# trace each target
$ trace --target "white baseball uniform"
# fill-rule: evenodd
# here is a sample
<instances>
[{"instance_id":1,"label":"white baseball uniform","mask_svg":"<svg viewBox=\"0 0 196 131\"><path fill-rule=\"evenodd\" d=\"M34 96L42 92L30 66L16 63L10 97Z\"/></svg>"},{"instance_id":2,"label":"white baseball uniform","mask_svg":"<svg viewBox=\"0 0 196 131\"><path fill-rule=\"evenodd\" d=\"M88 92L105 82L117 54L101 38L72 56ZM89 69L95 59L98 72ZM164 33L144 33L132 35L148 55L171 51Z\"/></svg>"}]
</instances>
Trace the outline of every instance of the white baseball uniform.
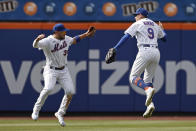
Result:
<instances>
[{"instance_id":1,"label":"white baseball uniform","mask_svg":"<svg viewBox=\"0 0 196 131\"><path fill-rule=\"evenodd\" d=\"M160 38L164 37L164 33L160 26L159 26L153 21L147 18L143 18L136 22L131 25L124 33L127 34L127 33L131 35L133 37L135 36L137 40L137 45L139 50L135 60L132 67L130 75L130 82L132 82L133 78L136 77L140 77L140 76L144 71L144 77L143 79L145 83L152 83L152 79L154 75L156 69L158 65L160 58L160 52L159 52L157 40Z\"/></svg>"},{"instance_id":2,"label":"white baseball uniform","mask_svg":"<svg viewBox=\"0 0 196 131\"><path fill-rule=\"evenodd\" d=\"M61 85L64 90L65 94L63 98L58 112L61 112L61 114L65 114L66 110L65 107L67 100L67 94L73 94L74 92L74 88L73 84L67 65L67 57L69 48L72 44L73 42L73 38L65 35L65 39L61 40L59 40L53 37L53 35L51 35L43 39L38 42L38 48L42 49L45 55L46 59L46 65L44 68L43 76L44 78L45 85L38 98L33 110L40 111L43 105L49 94L53 89L55 86L57 80ZM32 44L35 44L35 40L34 43Z\"/></svg>"}]
</instances>

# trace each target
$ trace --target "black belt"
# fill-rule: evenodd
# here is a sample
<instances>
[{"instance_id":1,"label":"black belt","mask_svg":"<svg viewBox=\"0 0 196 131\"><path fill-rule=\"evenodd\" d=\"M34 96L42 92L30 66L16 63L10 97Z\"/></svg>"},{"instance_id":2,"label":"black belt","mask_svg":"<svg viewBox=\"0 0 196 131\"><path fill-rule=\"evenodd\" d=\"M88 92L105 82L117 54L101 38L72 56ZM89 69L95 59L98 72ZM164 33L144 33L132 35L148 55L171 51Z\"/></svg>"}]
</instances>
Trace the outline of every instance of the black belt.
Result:
<instances>
[{"instance_id":1,"label":"black belt","mask_svg":"<svg viewBox=\"0 0 196 131\"><path fill-rule=\"evenodd\" d=\"M158 46L154 45L145 44L140 46L147 47L151 47L158 48Z\"/></svg>"},{"instance_id":2,"label":"black belt","mask_svg":"<svg viewBox=\"0 0 196 131\"><path fill-rule=\"evenodd\" d=\"M60 67L56 67L50 66L50 69L58 70L62 70L66 67L64 66Z\"/></svg>"}]
</instances>

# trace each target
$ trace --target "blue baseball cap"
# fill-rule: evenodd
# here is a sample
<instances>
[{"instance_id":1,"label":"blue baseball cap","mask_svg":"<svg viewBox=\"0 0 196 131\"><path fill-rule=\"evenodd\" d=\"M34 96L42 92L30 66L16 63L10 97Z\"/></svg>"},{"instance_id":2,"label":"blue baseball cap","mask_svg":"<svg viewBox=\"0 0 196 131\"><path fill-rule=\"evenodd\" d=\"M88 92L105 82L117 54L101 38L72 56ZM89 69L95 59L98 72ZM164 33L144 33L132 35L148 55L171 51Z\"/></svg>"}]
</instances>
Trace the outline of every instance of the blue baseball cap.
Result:
<instances>
[{"instance_id":1,"label":"blue baseball cap","mask_svg":"<svg viewBox=\"0 0 196 131\"><path fill-rule=\"evenodd\" d=\"M143 8L138 8L134 14L133 15L135 16L139 14L141 14L146 17L148 16L148 11Z\"/></svg>"},{"instance_id":2,"label":"blue baseball cap","mask_svg":"<svg viewBox=\"0 0 196 131\"><path fill-rule=\"evenodd\" d=\"M57 25L56 23L53 27L53 32L58 31L62 32L63 31L69 31L69 29L65 28L63 24L59 23Z\"/></svg>"}]
</instances>

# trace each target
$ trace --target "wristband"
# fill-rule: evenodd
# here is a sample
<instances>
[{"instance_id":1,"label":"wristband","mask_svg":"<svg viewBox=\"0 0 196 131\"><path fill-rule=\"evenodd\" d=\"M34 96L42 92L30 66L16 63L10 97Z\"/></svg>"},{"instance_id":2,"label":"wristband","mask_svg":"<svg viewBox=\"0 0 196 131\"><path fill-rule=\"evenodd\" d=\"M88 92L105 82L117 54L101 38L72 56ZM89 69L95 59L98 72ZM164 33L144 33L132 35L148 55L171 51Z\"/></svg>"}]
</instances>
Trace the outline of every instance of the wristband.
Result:
<instances>
[{"instance_id":1,"label":"wristband","mask_svg":"<svg viewBox=\"0 0 196 131\"><path fill-rule=\"evenodd\" d=\"M74 37L76 41L77 42L78 42L82 39L78 36L80 35L78 35Z\"/></svg>"}]
</instances>

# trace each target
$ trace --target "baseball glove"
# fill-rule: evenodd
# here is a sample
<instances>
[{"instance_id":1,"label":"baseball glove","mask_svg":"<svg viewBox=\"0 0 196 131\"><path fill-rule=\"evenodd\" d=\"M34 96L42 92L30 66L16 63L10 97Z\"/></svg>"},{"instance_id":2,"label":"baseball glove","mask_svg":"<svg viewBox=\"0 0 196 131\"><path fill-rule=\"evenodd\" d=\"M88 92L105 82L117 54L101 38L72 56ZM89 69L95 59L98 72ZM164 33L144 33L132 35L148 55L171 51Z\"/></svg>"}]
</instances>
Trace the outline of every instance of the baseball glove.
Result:
<instances>
[{"instance_id":1,"label":"baseball glove","mask_svg":"<svg viewBox=\"0 0 196 131\"><path fill-rule=\"evenodd\" d=\"M114 48L110 48L106 55L105 60L106 63L109 64L115 61L116 54L116 50Z\"/></svg>"},{"instance_id":2,"label":"baseball glove","mask_svg":"<svg viewBox=\"0 0 196 131\"><path fill-rule=\"evenodd\" d=\"M87 31L87 35L88 37L92 37L94 35L96 31L95 27L91 26L90 26Z\"/></svg>"}]
</instances>

